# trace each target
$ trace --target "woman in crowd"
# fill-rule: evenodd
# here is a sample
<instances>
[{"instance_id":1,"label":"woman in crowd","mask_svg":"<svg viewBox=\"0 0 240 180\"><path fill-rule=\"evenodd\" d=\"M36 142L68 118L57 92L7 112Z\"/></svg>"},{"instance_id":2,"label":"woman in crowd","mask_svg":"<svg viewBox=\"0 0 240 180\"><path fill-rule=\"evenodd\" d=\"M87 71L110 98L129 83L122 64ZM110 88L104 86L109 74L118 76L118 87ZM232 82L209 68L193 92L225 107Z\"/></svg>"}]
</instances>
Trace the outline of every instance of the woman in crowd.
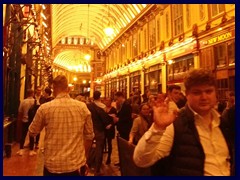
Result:
<instances>
[{"instance_id":1,"label":"woman in crowd","mask_svg":"<svg viewBox=\"0 0 240 180\"><path fill-rule=\"evenodd\" d=\"M136 145L139 140L146 131L148 130L152 123L152 120L150 114L150 106L146 103L142 103L140 107L140 112L138 117L134 119L132 128L131 129L129 137L129 143L134 144Z\"/></svg>"}]
</instances>

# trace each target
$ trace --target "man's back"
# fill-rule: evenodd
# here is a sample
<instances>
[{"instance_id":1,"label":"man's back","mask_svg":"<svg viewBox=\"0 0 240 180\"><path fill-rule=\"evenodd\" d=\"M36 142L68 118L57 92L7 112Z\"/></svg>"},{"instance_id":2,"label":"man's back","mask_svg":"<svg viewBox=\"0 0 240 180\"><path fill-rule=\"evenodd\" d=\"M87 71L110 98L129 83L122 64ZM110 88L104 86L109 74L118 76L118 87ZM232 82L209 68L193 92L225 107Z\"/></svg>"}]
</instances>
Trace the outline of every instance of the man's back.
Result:
<instances>
[{"instance_id":1,"label":"man's back","mask_svg":"<svg viewBox=\"0 0 240 180\"><path fill-rule=\"evenodd\" d=\"M71 99L69 95L65 94L59 94L55 99L48 103L44 104L40 107L36 116L33 123L29 129L33 132L40 131L45 125L46 131L44 145L45 149L44 154L45 166L49 171L53 173L58 172L70 172L75 170L84 165L86 161L84 145L83 139L93 139L93 133L91 117L90 113L85 104L76 100Z\"/></svg>"}]
</instances>

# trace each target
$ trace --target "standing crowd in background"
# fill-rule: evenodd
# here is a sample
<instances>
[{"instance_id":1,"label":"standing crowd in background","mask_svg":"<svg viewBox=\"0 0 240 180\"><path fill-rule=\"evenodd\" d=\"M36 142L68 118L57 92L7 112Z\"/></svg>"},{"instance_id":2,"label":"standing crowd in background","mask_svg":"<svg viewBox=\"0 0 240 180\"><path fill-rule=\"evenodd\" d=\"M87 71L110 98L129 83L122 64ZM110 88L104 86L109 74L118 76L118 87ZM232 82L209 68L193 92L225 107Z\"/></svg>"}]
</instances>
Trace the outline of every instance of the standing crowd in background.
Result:
<instances>
[{"instance_id":1,"label":"standing crowd in background","mask_svg":"<svg viewBox=\"0 0 240 180\"><path fill-rule=\"evenodd\" d=\"M30 147L29 155L32 156L36 154L33 147L38 148L39 135L44 127L47 131L44 140L44 175L48 176L61 175L86 175L89 168L94 167L94 176L100 176L104 175L101 169L103 158L104 147L108 148L107 160L105 163L108 165L112 163L111 159L112 149L112 141L117 134L135 147L133 158L135 164L140 167L152 167L152 175L206 175L204 176L220 175L226 176L234 174L235 164L235 92L229 92L229 97L227 102L217 102L216 95L216 81L211 72L207 70L198 69L190 72L185 79L184 83L186 91L182 92L181 87L177 85L169 85L166 93L152 94L147 90L142 96L140 92L132 93L127 100L122 92L116 92L114 98L108 97L101 97L101 92L94 90L93 97L89 98L79 95L74 99L70 96L66 77L62 75L56 77L53 82L53 97L51 88L45 88L42 96L41 93L41 87L37 87L35 94L32 89L27 90L27 98L21 102L19 109L19 119L22 123L22 135L18 154L22 156L25 139L29 129ZM28 117L28 111L35 103L39 106L35 116L31 121ZM95 145L94 152L90 150ZM115 165L119 165L118 161Z\"/></svg>"}]
</instances>

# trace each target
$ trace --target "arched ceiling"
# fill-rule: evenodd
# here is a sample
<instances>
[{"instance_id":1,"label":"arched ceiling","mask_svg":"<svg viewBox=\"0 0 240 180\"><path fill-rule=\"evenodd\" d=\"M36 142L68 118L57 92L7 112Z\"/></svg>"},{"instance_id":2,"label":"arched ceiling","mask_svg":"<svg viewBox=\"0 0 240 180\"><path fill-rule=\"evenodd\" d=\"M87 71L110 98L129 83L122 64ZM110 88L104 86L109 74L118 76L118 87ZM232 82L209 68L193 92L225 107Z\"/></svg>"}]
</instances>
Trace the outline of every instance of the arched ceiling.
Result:
<instances>
[{"instance_id":1,"label":"arched ceiling","mask_svg":"<svg viewBox=\"0 0 240 180\"><path fill-rule=\"evenodd\" d=\"M101 50L107 47L112 40L127 27L127 25L133 21L148 5L144 4L55 4L51 5L52 23L52 47L54 48L58 43L63 38L71 36L76 37L82 36L88 38L94 38L97 45ZM113 35L109 37L105 35L103 30L106 25L108 21L109 21L114 30Z\"/></svg>"},{"instance_id":2,"label":"arched ceiling","mask_svg":"<svg viewBox=\"0 0 240 180\"><path fill-rule=\"evenodd\" d=\"M69 47L62 44L63 40L74 38L74 39L78 39L87 38L94 42L94 49L99 49L103 51L111 45L115 41L135 22L146 12L154 5L150 4L51 4L51 26L52 28L51 33L52 47L55 53L60 48L59 54L54 54L54 65L59 66L67 70L75 72L81 73L81 71L75 69L80 66L78 65L85 62L84 61L82 57L82 52L75 50L79 48L79 43L74 50L74 48L66 48ZM108 36L104 33L104 29L108 24L112 27L114 31L113 35ZM76 57L79 57L77 62ZM74 44L71 45L75 46Z\"/></svg>"},{"instance_id":3,"label":"arched ceiling","mask_svg":"<svg viewBox=\"0 0 240 180\"><path fill-rule=\"evenodd\" d=\"M85 54L81 51L76 49L77 50L66 50L62 52L57 55L54 61L54 63L61 67L70 71L82 73L85 73L90 72L90 65L89 61L84 58Z\"/></svg>"}]
</instances>

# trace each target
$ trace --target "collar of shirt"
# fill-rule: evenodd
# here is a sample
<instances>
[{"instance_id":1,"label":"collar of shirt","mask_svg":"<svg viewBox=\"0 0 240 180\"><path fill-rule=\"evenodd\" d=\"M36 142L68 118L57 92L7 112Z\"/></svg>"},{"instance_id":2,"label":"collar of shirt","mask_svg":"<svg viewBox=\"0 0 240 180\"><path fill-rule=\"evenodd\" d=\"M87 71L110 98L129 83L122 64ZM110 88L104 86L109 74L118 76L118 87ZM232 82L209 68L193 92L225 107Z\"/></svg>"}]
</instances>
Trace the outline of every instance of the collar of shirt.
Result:
<instances>
[{"instance_id":1,"label":"collar of shirt","mask_svg":"<svg viewBox=\"0 0 240 180\"><path fill-rule=\"evenodd\" d=\"M65 93L59 93L56 97L55 99L66 98L70 98L69 94Z\"/></svg>"},{"instance_id":2,"label":"collar of shirt","mask_svg":"<svg viewBox=\"0 0 240 180\"><path fill-rule=\"evenodd\" d=\"M210 112L210 113L212 116L212 126L215 127L220 125L220 115L213 107ZM188 105L189 109L193 112L196 125L197 124L203 124L202 121L203 117L196 112L191 108L189 104Z\"/></svg>"}]
</instances>

